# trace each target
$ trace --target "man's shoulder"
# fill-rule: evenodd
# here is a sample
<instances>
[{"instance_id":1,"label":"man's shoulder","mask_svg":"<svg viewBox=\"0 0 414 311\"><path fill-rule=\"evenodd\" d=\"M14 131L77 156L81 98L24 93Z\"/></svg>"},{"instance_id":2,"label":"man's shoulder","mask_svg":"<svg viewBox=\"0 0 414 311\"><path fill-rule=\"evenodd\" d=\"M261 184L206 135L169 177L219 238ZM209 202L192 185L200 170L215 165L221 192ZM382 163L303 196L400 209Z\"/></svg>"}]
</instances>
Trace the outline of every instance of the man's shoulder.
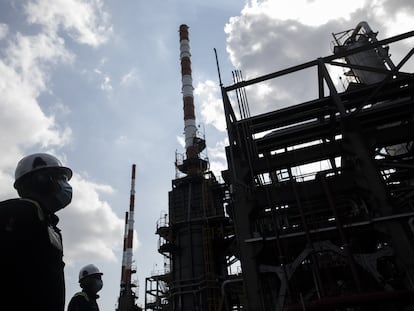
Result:
<instances>
[{"instance_id":1,"label":"man's shoulder","mask_svg":"<svg viewBox=\"0 0 414 311\"><path fill-rule=\"evenodd\" d=\"M9 199L1 201L0 202L0 208L4 208L21 207L21 208L28 207L36 207L40 205L35 201L30 199L18 198L11 198L13 199Z\"/></svg>"},{"instance_id":2,"label":"man's shoulder","mask_svg":"<svg viewBox=\"0 0 414 311\"><path fill-rule=\"evenodd\" d=\"M14 219L22 219L20 220L29 219L37 219L42 221L44 217L40 207L37 202L31 200L18 198L13 198L15 199L11 199L5 200L0 202L0 219L6 220L11 217Z\"/></svg>"},{"instance_id":3,"label":"man's shoulder","mask_svg":"<svg viewBox=\"0 0 414 311\"><path fill-rule=\"evenodd\" d=\"M69 303L68 308L69 311L74 309L76 305L77 306L82 305L87 306L89 301L89 297L88 296L85 292L81 291L82 292L78 292L73 295Z\"/></svg>"}]
</instances>

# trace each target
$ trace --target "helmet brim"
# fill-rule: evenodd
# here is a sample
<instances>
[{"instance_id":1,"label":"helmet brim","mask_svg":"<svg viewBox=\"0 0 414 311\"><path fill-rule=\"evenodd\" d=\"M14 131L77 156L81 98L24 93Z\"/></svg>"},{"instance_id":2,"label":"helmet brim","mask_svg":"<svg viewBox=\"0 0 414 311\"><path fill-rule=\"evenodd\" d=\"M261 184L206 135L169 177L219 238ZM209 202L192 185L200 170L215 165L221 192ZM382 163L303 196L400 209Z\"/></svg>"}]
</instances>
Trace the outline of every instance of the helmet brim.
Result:
<instances>
[{"instance_id":1,"label":"helmet brim","mask_svg":"<svg viewBox=\"0 0 414 311\"><path fill-rule=\"evenodd\" d=\"M102 272L99 272L95 273L89 274L85 276L83 276L83 277L79 279L79 283L80 282L84 280L92 277L97 275L102 276L103 274Z\"/></svg>"},{"instance_id":2,"label":"helmet brim","mask_svg":"<svg viewBox=\"0 0 414 311\"><path fill-rule=\"evenodd\" d=\"M42 167L36 168L25 174L15 181L13 185L15 189L19 189L18 188L21 181L34 173L41 171L52 171L60 173L66 176L68 181L72 178L73 174L72 170L70 168L62 166L57 166L55 167Z\"/></svg>"}]
</instances>

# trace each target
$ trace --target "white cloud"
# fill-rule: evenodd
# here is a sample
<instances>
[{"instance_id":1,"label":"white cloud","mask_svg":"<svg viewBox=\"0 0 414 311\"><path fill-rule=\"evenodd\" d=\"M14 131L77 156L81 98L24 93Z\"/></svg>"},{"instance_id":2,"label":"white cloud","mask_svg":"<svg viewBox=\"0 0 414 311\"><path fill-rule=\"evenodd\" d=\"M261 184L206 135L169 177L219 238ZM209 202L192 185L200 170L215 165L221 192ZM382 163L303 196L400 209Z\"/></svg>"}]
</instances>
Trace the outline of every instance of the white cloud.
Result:
<instances>
[{"instance_id":1,"label":"white cloud","mask_svg":"<svg viewBox=\"0 0 414 311\"><path fill-rule=\"evenodd\" d=\"M375 31L379 31L383 37L399 34L413 29L414 22L411 17L414 10L414 6L411 1L376 0L372 1L360 0L341 1L323 0L314 1L304 0L294 0L287 2L268 0L252 0L247 3L239 16L230 18L225 27L227 35L227 50L234 67L246 70L247 67L256 69L248 73L251 77L273 71L270 66L280 69L332 53L328 47L332 40L331 33L346 30L356 26L360 21L367 21ZM321 41L327 44L321 45Z\"/></svg>"},{"instance_id":2,"label":"white cloud","mask_svg":"<svg viewBox=\"0 0 414 311\"><path fill-rule=\"evenodd\" d=\"M222 171L226 169L227 169L227 161L225 151L225 147L228 146L228 138L226 138L221 141L216 142L215 146L213 147L208 147L209 160L210 164L210 168L216 176L220 176Z\"/></svg>"},{"instance_id":3,"label":"white cloud","mask_svg":"<svg viewBox=\"0 0 414 311\"><path fill-rule=\"evenodd\" d=\"M329 44L332 39L331 34L339 25L338 21L332 22L318 28L312 26L306 25L294 20L283 20L270 16L264 11L259 14L258 10L253 14L247 9L244 15L237 17L231 18L225 29L227 36L227 52L229 53L231 61L235 67L244 71L244 75L247 79L258 75L267 73L292 66L305 61L311 60L324 55L330 53ZM314 44L321 41L326 41L326 45Z\"/></svg>"},{"instance_id":4,"label":"white cloud","mask_svg":"<svg viewBox=\"0 0 414 311\"><path fill-rule=\"evenodd\" d=\"M333 20L342 18L349 19L351 15L355 10L363 8L367 0L361 0L336 1L328 0L319 0L315 1L303 0L279 1L269 0L264 1L252 0L245 7L242 11L242 15L265 15L273 19L276 19L284 21L290 20L294 20L300 23L311 26L318 26L326 23L328 19ZM329 17L326 16L325 12L329 12Z\"/></svg>"},{"instance_id":5,"label":"white cloud","mask_svg":"<svg viewBox=\"0 0 414 311\"><path fill-rule=\"evenodd\" d=\"M108 92L112 91L113 88L111 83L111 79L109 75L103 72L99 69L94 69L94 71L98 76L100 80L100 83L99 88L104 91Z\"/></svg>"},{"instance_id":6,"label":"white cloud","mask_svg":"<svg viewBox=\"0 0 414 311\"><path fill-rule=\"evenodd\" d=\"M413 28L414 26L414 22L412 19L412 13L408 11L400 11L396 13L395 18L392 22L387 22L388 34L393 35L400 34L402 30L407 31Z\"/></svg>"},{"instance_id":7,"label":"white cloud","mask_svg":"<svg viewBox=\"0 0 414 311\"><path fill-rule=\"evenodd\" d=\"M114 213L108 203L99 198L100 193L111 193L114 191L110 186L97 184L86 180L78 174L74 174L74 176L70 182L73 188L73 199L72 203L58 214L61 219L61 225L65 246L65 260L69 265L86 259L84 258L99 259L106 261L115 261L116 257L114 250L118 248L122 242L123 226L124 222Z\"/></svg>"},{"instance_id":8,"label":"white cloud","mask_svg":"<svg viewBox=\"0 0 414 311\"><path fill-rule=\"evenodd\" d=\"M108 92L112 91L113 88L111 82L111 77L106 73L102 72L102 70L96 68L94 71L99 78L100 82L99 87L102 91Z\"/></svg>"},{"instance_id":9,"label":"white cloud","mask_svg":"<svg viewBox=\"0 0 414 311\"><path fill-rule=\"evenodd\" d=\"M124 86L130 86L136 84L140 81L139 77L136 71L136 68L132 68L128 73L122 76L120 84Z\"/></svg>"},{"instance_id":10,"label":"white cloud","mask_svg":"<svg viewBox=\"0 0 414 311\"><path fill-rule=\"evenodd\" d=\"M59 115L60 117L69 115L71 112L71 110L69 106L64 104L60 99L56 101L53 106L49 109L52 114L53 112L53 115Z\"/></svg>"},{"instance_id":11,"label":"white cloud","mask_svg":"<svg viewBox=\"0 0 414 311\"><path fill-rule=\"evenodd\" d=\"M246 80L310 61L320 57L332 54L331 47L332 33L343 31L354 27L361 21L365 20L370 24L374 31L379 31L383 39L388 35L393 35L414 29L414 22L411 17L414 7L410 1L395 2L387 0L363 1L348 1L344 2L327 0L316 1L300 0L294 0L287 2L274 1L270 0L258 1L253 0L248 2L239 16L230 18L225 27L227 35L227 51L234 67L242 70ZM298 73L286 75L258 86L247 87L246 91L253 114L276 109L316 98L317 87L316 70L303 70ZM401 52L391 44L390 51L396 60L401 59L405 54ZM332 68L333 80L338 83L338 74L342 71L337 68ZM342 91L342 86L338 89Z\"/></svg>"},{"instance_id":12,"label":"white cloud","mask_svg":"<svg viewBox=\"0 0 414 311\"><path fill-rule=\"evenodd\" d=\"M64 1L60 0L51 2L38 0L31 2L25 6L28 22L44 25L37 34L28 36L18 32L11 38L6 24L0 24L0 39L9 38L2 49L3 56L0 60L0 92L2 96L0 103L0 133L0 149L8 151L1 154L0 173L1 199L17 196L13 186L13 171L18 160L29 150L34 150L59 154L55 149L59 150L72 140L72 129L58 125L53 114L47 115L42 107L40 96L45 93L53 94L53 90L49 89L49 83L53 69L60 64L72 63L74 55L66 49L63 38L58 35L59 25L65 30L70 32L74 39L81 43L97 46L106 40L108 28L100 22L100 18L105 18L100 1ZM73 203L66 209L60 212L62 228L66 233L64 237L66 262L72 263L87 257L98 257L108 261L116 260L113 250L122 241L123 221L116 216L107 202L101 200L100 195L104 193L109 194L114 191L110 186L97 184L75 174L71 182L74 189ZM54 104L47 107L50 113L69 113L70 109L58 98ZM111 88L110 77L103 75L102 87L106 90ZM66 156L58 156L63 160Z\"/></svg>"},{"instance_id":13,"label":"white cloud","mask_svg":"<svg viewBox=\"0 0 414 311\"><path fill-rule=\"evenodd\" d=\"M6 157L5 161L2 164L3 168L7 168L8 169L0 170L0 189L3 189L0 193L0 200L3 200L11 198L16 196L16 192L13 187L12 184L13 186L14 179L12 175L12 171L14 168L16 160L17 159L13 158L16 152L14 151L11 156ZM3 171L8 171L7 173Z\"/></svg>"},{"instance_id":14,"label":"white cloud","mask_svg":"<svg viewBox=\"0 0 414 311\"><path fill-rule=\"evenodd\" d=\"M3 23L0 23L0 40L4 39L7 35L9 30L8 25Z\"/></svg>"},{"instance_id":15,"label":"white cloud","mask_svg":"<svg viewBox=\"0 0 414 311\"><path fill-rule=\"evenodd\" d=\"M111 84L111 80L109 76L105 76L104 75L103 80L100 86L100 87L103 91L107 91L107 92L112 90L113 89Z\"/></svg>"},{"instance_id":16,"label":"white cloud","mask_svg":"<svg viewBox=\"0 0 414 311\"><path fill-rule=\"evenodd\" d=\"M71 62L74 56L64 48L64 40L52 34L43 33L33 36L25 36L19 33L10 42L6 50L6 57L4 64L17 74L19 79L33 90L32 96L37 96L46 89L45 83L48 78L48 70L50 65L62 62Z\"/></svg>"},{"instance_id":17,"label":"white cloud","mask_svg":"<svg viewBox=\"0 0 414 311\"><path fill-rule=\"evenodd\" d=\"M126 145L130 143L131 143L131 141L127 136L123 135L119 136L115 141L115 144L120 145Z\"/></svg>"},{"instance_id":18,"label":"white cloud","mask_svg":"<svg viewBox=\"0 0 414 311\"><path fill-rule=\"evenodd\" d=\"M185 147L185 140L184 136L176 136L176 139L180 146L183 148Z\"/></svg>"},{"instance_id":19,"label":"white cloud","mask_svg":"<svg viewBox=\"0 0 414 311\"><path fill-rule=\"evenodd\" d=\"M109 16L104 10L102 1L98 0L87 0L83 1L77 0L56 0L52 1L44 0L36 0L28 3L25 7L28 22L42 25L51 32L56 33L61 26L72 38L79 43L94 46L98 46L107 41L109 37L112 33L112 29L108 22Z\"/></svg>"},{"instance_id":20,"label":"white cloud","mask_svg":"<svg viewBox=\"0 0 414 311\"><path fill-rule=\"evenodd\" d=\"M197 96L197 103L200 107L202 120L205 124L209 124L213 125L216 129L222 132L226 131L226 126L223 109L223 105L222 100L220 94L220 90L217 84L210 80L206 80L206 81L198 83L193 93Z\"/></svg>"},{"instance_id":21,"label":"white cloud","mask_svg":"<svg viewBox=\"0 0 414 311\"><path fill-rule=\"evenodd\" d=\"M4 51L5 56L0 62L0 92L2 96L0 103L0 130L3 134L0 139L0 149L12 151L14 159L18 159L22 154L22 150L35 146L43 148L50 146L61 146L70 141L71 133L71 128L62 128L57 125L53 116L47 116L42 110L37 100L38 96L46 90L46 85L49 78L47 70L52 63L71 61L72 57L63 47L63 42L58 38L42 34L34 36L24 36L18 33L8 44Z\"/></svg>"}]
</instances>

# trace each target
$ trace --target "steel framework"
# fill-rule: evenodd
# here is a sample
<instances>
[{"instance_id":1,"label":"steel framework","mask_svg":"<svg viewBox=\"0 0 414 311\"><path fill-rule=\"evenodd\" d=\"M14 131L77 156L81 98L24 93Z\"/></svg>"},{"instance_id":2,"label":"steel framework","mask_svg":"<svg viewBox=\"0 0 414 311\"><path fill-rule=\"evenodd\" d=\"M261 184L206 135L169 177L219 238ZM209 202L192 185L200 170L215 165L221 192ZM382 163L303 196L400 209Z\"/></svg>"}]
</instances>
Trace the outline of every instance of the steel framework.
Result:
<instances>
[{"instance_id":1,"label":"steel framework","mask_svg":"<svg viewBox=\"0 0 414 311\"><path fill-rule=\"evenodd\" d=\"M388 44L412 37L414 32L403 34L350 49L338 49L335 54L246 81L239 78L233 85L221 88L230 146L226 148L228 168L222 175L232 191L228 213L234 225L237 243L237 256L241 263L243 279L237 285L244 284L239 307L228 297L223 309L232 310L245 309L250 311L313 310L413 310L414 238L413 230L414 216L414 74L400 71L414 52L412 48L394 69L385 69L343 62L341 60L357 53L381 48ZM244 87L257 85L309 68L316 68L318 98L282 109L254 116L249 116ZM385 78L373 84L352 83L344 92L338 92L328 70L328 66L339 66L354 70L381 73ZM240 112L232 109L238 105Z\"/></svg>"}]
</instances>

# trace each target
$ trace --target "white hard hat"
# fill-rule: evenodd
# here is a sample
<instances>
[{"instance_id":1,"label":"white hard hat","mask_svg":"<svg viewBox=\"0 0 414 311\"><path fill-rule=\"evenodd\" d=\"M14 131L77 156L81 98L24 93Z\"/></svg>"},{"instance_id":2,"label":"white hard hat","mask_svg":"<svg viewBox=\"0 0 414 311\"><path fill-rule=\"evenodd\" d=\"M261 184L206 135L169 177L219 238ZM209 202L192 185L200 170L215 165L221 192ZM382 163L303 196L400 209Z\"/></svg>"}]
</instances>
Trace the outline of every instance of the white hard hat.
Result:
<instances>
[{"instance_id":1,"label":"white hard hat","mask_svg":"<svg viewBox=\"0 0 414 311\"><path fill-rule=\"evenodd\" d=\"M21 159L18 163L15 172L15 178L14 187L16 187L20 179L24 176L35 171L47 169L53 169L60 170L66 176L68 180L72 177L72 172L70 168L62 166L61 162L55 157L49 154L43 153L36 153L27 156Z\"/></svg>"},{"instance_id":2,"label":"white hard hat","mask_svg":"<svg viewBox=\"0 0 414 311\"><path fill-rule=\"evenodd\" d=\"M96 266L92 264L88 264L81 269L79 273L79 282L86 277L92 275L103 275L103 274Z\"/></svg>"}]
</instances>

